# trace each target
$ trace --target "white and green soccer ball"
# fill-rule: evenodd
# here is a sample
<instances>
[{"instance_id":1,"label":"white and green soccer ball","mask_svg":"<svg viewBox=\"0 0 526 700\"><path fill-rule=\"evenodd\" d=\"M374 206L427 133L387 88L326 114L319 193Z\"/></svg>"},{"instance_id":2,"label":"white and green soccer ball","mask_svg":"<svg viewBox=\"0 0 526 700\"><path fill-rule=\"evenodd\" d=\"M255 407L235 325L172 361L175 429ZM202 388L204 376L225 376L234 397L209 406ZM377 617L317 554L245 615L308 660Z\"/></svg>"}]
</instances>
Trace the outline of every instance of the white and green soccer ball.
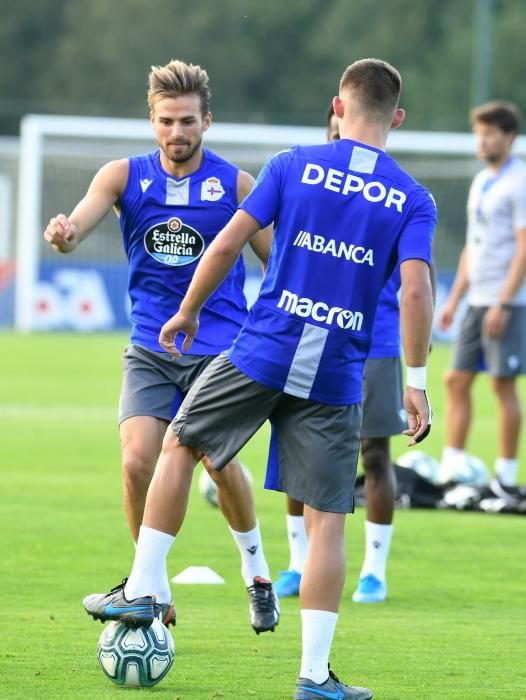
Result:
<instances>
[{"instance_id":1,"label":"white and green soccer ball","mask_svg":"<svg viewBox=\"0 0 526 700\"><path fill-rule=\"evenodd\" d=\"M489 471L484 461L474 455L466 454L463 458L452 461L449 463L442 463L440 467L440 482L454 481L468 486L479 487L487 485L490 480Z\"/></svg>"},{"instance_id":2,"label":"white and green soccer ball","mask_svg":"<svg viewBox=\"0 0 526 700\"><path fill-rule=\"evenodd\" d=\"M140 627L136 629L126 627L123 622L112 621L104 629L99 639L98 650L98 659L104 673L111 681L120 686L137 688L154 686L164 678L173 664L175 653L173 638L168 630L160 620L156 618L150 627Z\"/></svg>"},{"instance_id":3,"label":"white and green soccer ball","mask_svg":"<svg viewBox=\"0 0 526 700\"><path fill-rule=\"evenodd\" d=\"M438 481L440 464L437 460L423 451L415 450L410 450L399 457L396 461L396 465L410 469L418 474L435 485Z\"/></svg>"},{"instance_id":4,"label":"white and green soccer ball","mask_svg":"<svg viewBox=\"0 0 526 700\"><path fill-rule=\"evenodd\" d=\"M198 485L199 491L202 497L213 506L218 507L217 490L217 486L204 467L203 466L199 479ZM253 478L249 469L245 466L241 465L243 470L251 485L253 484Z\"/></svg>"}]
</instances>

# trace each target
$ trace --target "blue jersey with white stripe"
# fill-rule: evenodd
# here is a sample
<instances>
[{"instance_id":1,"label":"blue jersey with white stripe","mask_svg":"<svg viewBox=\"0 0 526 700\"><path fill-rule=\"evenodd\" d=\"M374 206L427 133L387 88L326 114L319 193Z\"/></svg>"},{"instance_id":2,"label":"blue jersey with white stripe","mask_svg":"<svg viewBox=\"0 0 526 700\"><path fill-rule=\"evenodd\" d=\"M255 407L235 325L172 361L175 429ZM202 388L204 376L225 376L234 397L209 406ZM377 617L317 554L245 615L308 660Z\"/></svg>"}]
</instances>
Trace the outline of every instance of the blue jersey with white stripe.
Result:
<instances>
[{"instance_id":1,"label":"blue jersey with white stripe","mask_svg":"<svg viewBox=\"0 0 526 700\"><path fill-rule=\"evenodd\" d=\"M401 341L400 334L400 311L398 293L401 285L400 270L397 265L379 296L372 334L371 344L368 357L372 358L399 357Z\"/></svg>"},{"instance_id":2,"label":"blue jersey with white stripe","mask_svg":"<svg viewBox=\"0 0 526 700\"><path fill-rule=\"evenodd\" d=\"M155 351L164 351L157 342L161 327L179 308L203 252L236 211L238 168L204 148L202 163L196 171L181 179L176 179L164 171L161 165L159 150L129 159L129 175L127 185L120 201L120 223L126 252L129 262L129 293L131 301L132 341ZM240 257L228 276L203 307L199 331L192 345L192 355L215 355L230 347L246 316L246 302L243 290L245 278L244 264ZM179 349L183 339L180 335L177 340Z\"/></svg>"},{"instance_id":3,"label":"blue jersey with white stripe","mask_svg":"<svg viewBox=\"0 0 526 700\"><path fill-rule=\"evenodd\" d=\"M264 227L274 221L275 233L268 268L257 302L253 306L229 354L232 361L240 370L260 383L299 397L336 405L360 402L363 365L368 354L378 298L396 264L416 257L430 263L432 236L436 220L436 207L430 194L382 151L347 139L325 145L312 147L297 147L277 155L264 167L253 189L240 206Z\"/></svg>"}]
</instances>

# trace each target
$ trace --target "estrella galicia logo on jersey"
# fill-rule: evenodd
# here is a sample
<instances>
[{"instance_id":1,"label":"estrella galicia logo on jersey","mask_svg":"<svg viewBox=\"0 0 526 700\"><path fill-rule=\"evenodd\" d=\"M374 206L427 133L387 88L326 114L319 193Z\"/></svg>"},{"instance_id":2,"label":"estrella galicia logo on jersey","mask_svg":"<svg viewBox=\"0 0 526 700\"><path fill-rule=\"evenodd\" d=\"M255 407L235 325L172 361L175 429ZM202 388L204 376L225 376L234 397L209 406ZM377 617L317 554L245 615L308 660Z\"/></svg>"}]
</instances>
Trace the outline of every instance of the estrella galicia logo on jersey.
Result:
<instances>
[{"instance_id":1,"label":"estrella galicia logo on jersey","mask_svg":"<svg viewBox=\"0 0 526 700\"><path fill-rule=\"evenodd\" d=\"M331 307L323 301L315 301L307 297L298 297L298 295L283 288L281 297L276 308L282 308L287 312L302 318L311 318L316 321L324 323L330 327L335 321L337 326L344 330L361 330L363 321L363 315L361 312L348 310L338 306Z\"/></svg>"},{"instance_id":2,"label":"estrella galicia logo on jersey","mask_svg":"<svg viewBox=\"0 0 526 700\"><path fill-rule=\"evenodd\" d=\"M166 222L156 224L147 231L144 238L145 250L157 261L170 266L184 266L197 260L203 253L205 246L204 240L200 233L176 217L172 217Z\"/></svg>"},{"instance_id":3,"label":"estrella galicia logo on jersey","mask_svg":"<svg viewBox=\"0 0 526 700\"><path fill-rule=\"evenodd\" d=\"M201 200L215 202L222 198L225 193L224 189L219 178L215 177L209 177L202 183L201 190Z\"/></svg>"}]
</instances>

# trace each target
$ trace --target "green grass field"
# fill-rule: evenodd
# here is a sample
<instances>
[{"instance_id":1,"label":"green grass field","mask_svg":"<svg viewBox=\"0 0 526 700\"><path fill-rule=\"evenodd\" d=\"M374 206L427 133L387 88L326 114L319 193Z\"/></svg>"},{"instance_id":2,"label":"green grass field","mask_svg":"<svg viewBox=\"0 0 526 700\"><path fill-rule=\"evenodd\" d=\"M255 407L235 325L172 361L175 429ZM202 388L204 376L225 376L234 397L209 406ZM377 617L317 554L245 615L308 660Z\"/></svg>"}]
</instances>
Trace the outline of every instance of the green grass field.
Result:
<instances>
[{"instance_id":1,"label":"green grass field","mask_svg":"<svg viewBox=\"0 0 526 700\"><path fill-rule=\"evenodd\" d=\"M239 574L240 560L219 512L202 500L194 487L187 520L168 558L171 576L190 565L209 565L227 580L224 586L173 586L178 613L175 666L164 681L154 689L137 691L116 688L103 676L96 658L97 639L103 627L86 616L80 601L86 593L108 590L129 572L134 552L122 512L118 437L116 417L124 336L38 335L23 337L2 333L0 379L1 488L0 527L2 538L0 641L0 698L27 699L120 698L145 692L160 700L226 698L273 700L291 698L300 658L300 622L297 599L283 601L281 622L275 633L256 636L249 626L246 594ZM397 513L389 570L390 598L385 604L369 607L352 604L351 599L363 554L363 510L347 520L348 576L332 656L332 665L343 680L373 688L377 700L512 698L526 698L526 640L526 521L524 517L417 510ZM259 433L241 455L254 474L257 506L267 555L274 577L288 562L283 498L261 488L266 456L267 432ZM484 376L477 381L476 422L469 449L492 465L496 447L495 405ZM440 455L443 431L441 375L448 362L449 349L436 347L431 357L431 392L436 418L425 449L436 457ZM405 440L397 437L393 445L394 456L406 450ZM526 481L526 453L523 447L521 481Z\"/></svg>"}]
</instances>

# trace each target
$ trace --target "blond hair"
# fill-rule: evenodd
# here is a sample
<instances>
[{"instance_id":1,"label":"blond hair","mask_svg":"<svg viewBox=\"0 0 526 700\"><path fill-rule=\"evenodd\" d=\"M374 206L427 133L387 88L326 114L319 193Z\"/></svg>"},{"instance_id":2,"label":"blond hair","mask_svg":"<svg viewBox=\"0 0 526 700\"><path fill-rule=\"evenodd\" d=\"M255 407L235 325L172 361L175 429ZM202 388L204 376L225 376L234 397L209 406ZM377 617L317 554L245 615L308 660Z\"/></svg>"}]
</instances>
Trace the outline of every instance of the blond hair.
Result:
<instances>
[{"instance_id":1,"label":"blond hair","mask_svg":"<svg viewBox=\"0 0 526 700\"><path fill-rule=\"evenodd\" d=\"M151 109L157 100L165 98L173 98L190 94L198 94L200 98L202 115L205 116L210 111L210 99L209 78L207 72L198 65L188 64L178 60L173 60L164 66L152 66L148 80L149 87L148 92L148 104Z\"/></svg>"}]
</instances>

